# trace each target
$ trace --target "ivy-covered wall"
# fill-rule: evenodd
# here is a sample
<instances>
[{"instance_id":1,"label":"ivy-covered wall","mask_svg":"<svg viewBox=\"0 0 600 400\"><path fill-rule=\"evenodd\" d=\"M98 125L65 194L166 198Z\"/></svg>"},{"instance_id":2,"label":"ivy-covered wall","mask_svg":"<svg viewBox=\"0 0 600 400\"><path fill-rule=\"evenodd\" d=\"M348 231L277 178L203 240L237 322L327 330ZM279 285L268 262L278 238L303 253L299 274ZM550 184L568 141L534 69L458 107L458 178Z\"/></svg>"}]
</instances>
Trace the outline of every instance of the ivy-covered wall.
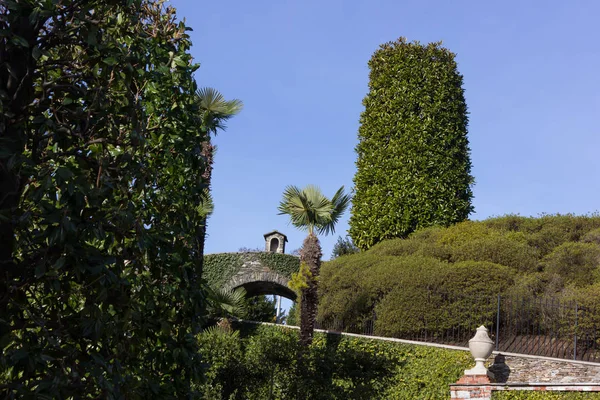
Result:
<instances>
[{"instance_id":1,"label":"ivy-covered wall","mask_svg":"<svg viewBox=\"0 0 600 400\"><path fill-rule=\"evenodd\" d=\"M225 253L209 254L204 257L204 263L203 278L207 280L210 285L214 287L222 287L234 276L240 272L245 265L247 266L257 262L272 271L276 272L289 279L291 278L291 274L299 270L300 261L298 257L286 254L263 252L245 252L243 253Z\"/></svg>"}]
</instances>

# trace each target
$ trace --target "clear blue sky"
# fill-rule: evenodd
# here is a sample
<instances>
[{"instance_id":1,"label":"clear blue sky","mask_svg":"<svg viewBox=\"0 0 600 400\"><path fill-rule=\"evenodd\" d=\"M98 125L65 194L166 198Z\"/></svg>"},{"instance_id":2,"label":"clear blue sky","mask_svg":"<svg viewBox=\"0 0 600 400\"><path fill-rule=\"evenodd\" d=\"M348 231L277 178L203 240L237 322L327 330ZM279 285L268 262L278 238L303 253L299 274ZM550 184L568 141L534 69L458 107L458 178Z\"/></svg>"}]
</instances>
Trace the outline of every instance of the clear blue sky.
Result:
<instances>
[{"instance_id":1,"label":"clear blue sky","mask_svg":"<svg viewBox=\"0 0 600 400\"><path fill-rule=\"evenodd\" d=\"M230 122L227 130L216 137L217 151L213 181L215 211L208 224L207 253L236 251L241 247L263 246L263 234L275 228L289 236L288 251L300 247L305 234L288 225L286 217L277 215L277 206L286 185L318 184L329 197L342 184L351 189L355 166L358 122L368 82L368 60L380 44L403 36L423 43L440 40L456 54L470 112L469 136L475 184L473 220L512 213L528 216L543 213L588 213L600 210L600 156L600 52L598 20L600 5L599 0L557 1L336 1L216 1L176 0L171 2L192 29L193 55L201 65L196 77L200 86L215 87L228 98L240 98L244 103L244 111ZM325 260L329 258L338 234L346 235L348 212L339 224L335 235L321 238Z\"/></svg>"}]
</instances>

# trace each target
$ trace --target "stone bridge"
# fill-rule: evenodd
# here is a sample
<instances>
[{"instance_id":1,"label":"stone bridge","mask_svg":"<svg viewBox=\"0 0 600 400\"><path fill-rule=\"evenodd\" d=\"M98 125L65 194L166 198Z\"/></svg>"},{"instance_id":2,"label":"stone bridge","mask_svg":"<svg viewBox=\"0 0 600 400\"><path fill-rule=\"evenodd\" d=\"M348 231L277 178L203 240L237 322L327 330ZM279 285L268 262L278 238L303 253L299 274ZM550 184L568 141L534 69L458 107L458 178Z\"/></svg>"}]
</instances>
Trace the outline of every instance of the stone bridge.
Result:
<instances>
[{"instance_id":1,"label":"stone bridge","mask_svg":"<svg viewBox=\"0 0 600 400\"><path fill-rule=\"evenodd\" d=\"M268 294L273 295L279 295L295 301L297 295L287 285L293 273L298 272L300 265L299 257L284 254L286 236L276 231L265 234L265 251L210 254L204 257L204 263L203 276L213 288L235 289L239 287L245 288L249 297Z\"/></svg>"},{"instance_id":2,"label":"stone bridge","mask_svg":"<svg viewBox=\"0 0 600 400\"><path fill-rule=\"evenodd\" d=\"M296 297L296 293L288 287L288 283L291 278L290 274L284 272L271 269L264 261L248 259L244 262L236 273L232 276L224 283L223 287L230 290L242 287L246 290L249 297L260 295L279 295L295 301ZM243 257L248 257L248 254L241 253Z\"/></svg>"}]
</instances>

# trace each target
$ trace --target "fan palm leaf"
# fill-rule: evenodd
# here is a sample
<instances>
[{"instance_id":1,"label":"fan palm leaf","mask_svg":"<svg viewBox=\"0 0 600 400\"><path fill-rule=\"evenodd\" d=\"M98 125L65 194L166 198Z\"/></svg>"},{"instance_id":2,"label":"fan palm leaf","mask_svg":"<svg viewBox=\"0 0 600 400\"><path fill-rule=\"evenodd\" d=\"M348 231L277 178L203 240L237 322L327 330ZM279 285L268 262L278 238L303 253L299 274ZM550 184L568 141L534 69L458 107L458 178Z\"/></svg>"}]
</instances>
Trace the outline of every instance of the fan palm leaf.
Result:
<instances>
[{"instance_id":1,"label":"fan palm leaf","mask_svg":"<svg viewBox=\"0 0 600 400\"><path fill-rule=\"evenodd\" d=\"M235 317L239 318L244 317L246 310L246 305L245 300L246 292L244 288L241 287L234 290L227 290L223 288L218 289L208 288L207 305L208 315L214 318L225 317Z\"/></svg>"},{"instance_id":2,"label":"fan palm leaf","mask_svg":"<svg viewBox=\"0 0 600 400\"><path fill-rule=\"evenodd\" d=\"M243 104L239 99L226 100L222 94L213 88L202 88L197 90L196 94L202 118L202 124L207 131L216 135L219 130L226 129L225 121L237 114L243 109Z\"/></svg>"},{"instance_id":3,"label":"fan palm leaf","mask_svg":"<svg viewBox=\"0 0 600 400\"><path fill-rule=\"evenodd\" d=\"M320 234L328 234L334 231L335 225L349 204L350 196L345 194L343 186L339 189L331 200L326 197L317 186L309 185L302 189L296 186L290 185L284 191L283 197L278 208L279 215L286 214L290 216L290 221L295 227L313 234L316 229Z\"/></svg>"}]
</instances>

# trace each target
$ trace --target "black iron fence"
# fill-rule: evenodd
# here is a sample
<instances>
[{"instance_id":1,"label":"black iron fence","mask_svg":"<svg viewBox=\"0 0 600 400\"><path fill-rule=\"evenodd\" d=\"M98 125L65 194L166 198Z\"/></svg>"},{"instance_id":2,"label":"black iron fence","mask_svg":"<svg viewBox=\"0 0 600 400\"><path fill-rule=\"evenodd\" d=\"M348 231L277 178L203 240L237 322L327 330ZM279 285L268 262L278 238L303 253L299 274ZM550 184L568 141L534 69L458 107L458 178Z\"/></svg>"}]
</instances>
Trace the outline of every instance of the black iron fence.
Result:
<instances>
[{"instance_id":1,"label":"black iron fence","mask_svg":"<svg viewBox=\"0 0 600 400\"><path fill-rule=\"evenodd\" d=\"M388 337L461 346L466 347L478 326L483 325L488 329L498 351L587 361L600 362L600 312L571 302L561 301L555 298L527 298L505 297L497 295L472 298L431 296L421 302L400 305L394 316L376 315L374 311L368 318L350 321L334 318L318 321L317 328L336 331Z\"/></svg>"}]
</instances>

